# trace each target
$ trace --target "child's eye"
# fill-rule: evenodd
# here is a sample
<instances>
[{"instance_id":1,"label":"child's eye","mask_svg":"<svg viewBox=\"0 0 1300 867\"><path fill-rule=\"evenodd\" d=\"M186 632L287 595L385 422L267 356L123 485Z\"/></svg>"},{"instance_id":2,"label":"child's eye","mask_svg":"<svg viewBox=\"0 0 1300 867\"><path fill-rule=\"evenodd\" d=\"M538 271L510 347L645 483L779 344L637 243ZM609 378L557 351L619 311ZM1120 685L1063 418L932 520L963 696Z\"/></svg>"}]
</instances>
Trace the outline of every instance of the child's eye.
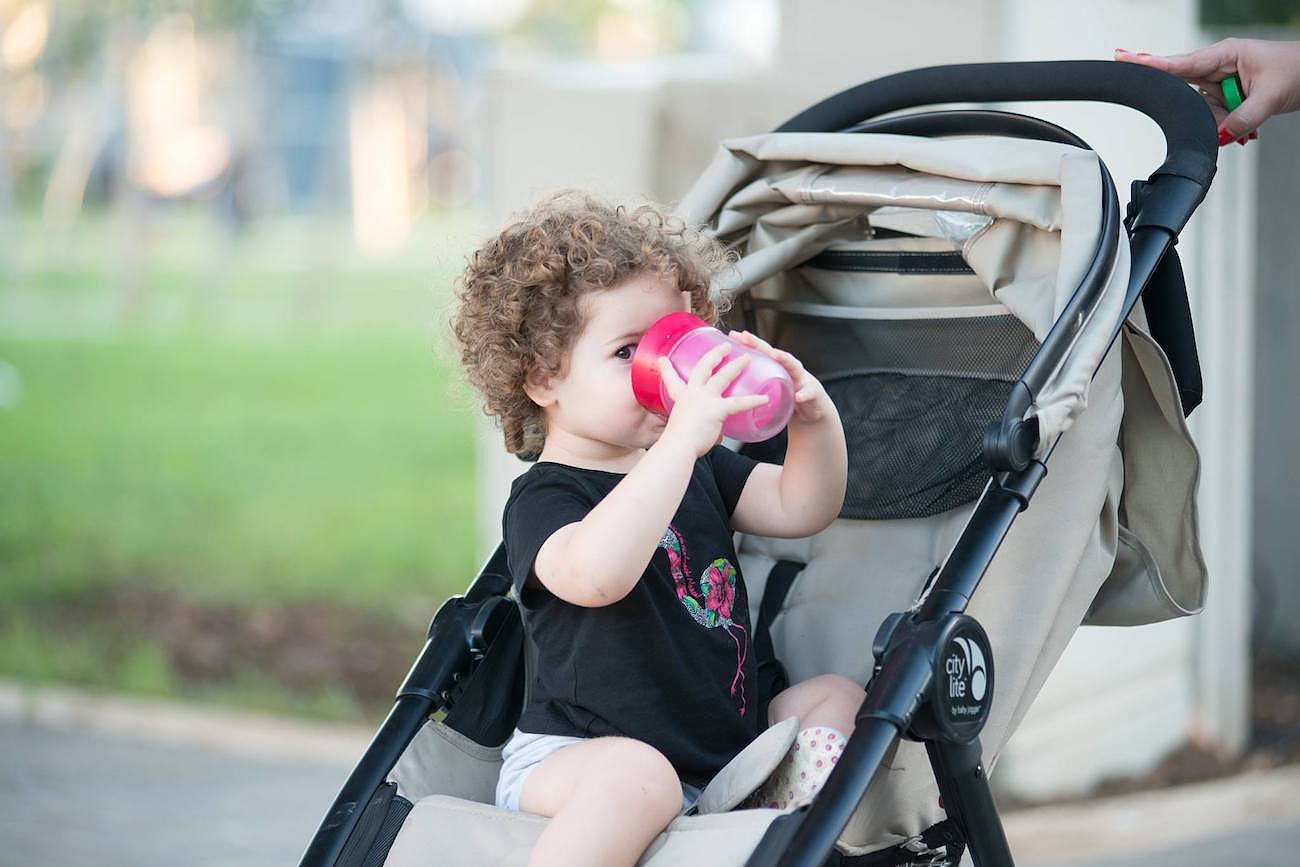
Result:
<instances>
[{"instance_id":1,"label":"child's eye","mask_svg":"<svg viewBox=\"0 0 1300 867\"><path fill-rule=\"evenodd\" d=\"M615 350L614 357L626 361L631 359L636 349L636 344L626 344Z\"/></svg>"}]
</instances>

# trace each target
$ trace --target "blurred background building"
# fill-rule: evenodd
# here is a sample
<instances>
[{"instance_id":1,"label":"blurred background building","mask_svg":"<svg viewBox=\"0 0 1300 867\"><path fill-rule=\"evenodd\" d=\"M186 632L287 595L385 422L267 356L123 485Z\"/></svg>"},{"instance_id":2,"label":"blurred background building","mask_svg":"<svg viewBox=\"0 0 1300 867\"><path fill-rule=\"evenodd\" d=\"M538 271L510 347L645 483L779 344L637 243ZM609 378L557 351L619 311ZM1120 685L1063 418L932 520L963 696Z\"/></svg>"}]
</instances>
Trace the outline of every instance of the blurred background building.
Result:
<instances>
[{"instance_id":1,"label":"blurred background building","mask_svg":"<svg viewBox=\"0 0 1300 867\"><path fill-rule=\"evenodd\" d=\"M611 196L671 201L683 194L723 138L771 129L808 104L867 79L926 64L1110 57L1113 48L1179 53L1229 34L1295 38L1300 4L1283 0L1112 0L1084 5L1023 0L937 0L891 5L808 0L393 0L381 3L285 0L0 0L0 677L233 703L336 718L379 716L440 599L463 588L496 536L506 483L519 470L457 382L444 331L451 282L475 241L512 211L561 186L584 186ZM1300 438L1297 259L1300 115L1274 118L1250 147L1224 149L1214 190L1180 242L1195 311L1208 399L1191 420L1204 459L1201 518L1212 583L1207 612L1187 621L1129 630L1082 629L1001 763L997 777L1009 794L1030 798L1085 792L1107 776L1137 776L1190 755L1204 773L1236 766L1253 751L1295 750L1300 713L1292 686L1299 666ZM1010 106L1069 126L1102 153L1126 198L1128 180L1146 176L1164 156L1158 129L1117 106Z\"/></svg>"}]
</instances>

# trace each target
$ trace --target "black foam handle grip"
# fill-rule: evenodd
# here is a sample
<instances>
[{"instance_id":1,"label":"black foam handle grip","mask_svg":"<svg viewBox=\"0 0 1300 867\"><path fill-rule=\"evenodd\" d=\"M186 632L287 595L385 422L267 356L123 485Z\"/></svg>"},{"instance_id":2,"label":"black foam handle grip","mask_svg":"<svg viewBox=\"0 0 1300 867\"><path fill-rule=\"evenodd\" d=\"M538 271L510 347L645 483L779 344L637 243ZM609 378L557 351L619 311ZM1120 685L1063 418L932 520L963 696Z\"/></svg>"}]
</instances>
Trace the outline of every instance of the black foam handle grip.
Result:
<instances>
[{"instance_id":1,"label":"black foam handle grip","mask_svg":"<svg viewBox=\"0 0 1300 867\"><path fill-rule=\"evenodd\" d=\"M1167 144L1166 160L1152 175L1167 174L1188 178L1207 191L1214 176L1217 158L1216 128L1212 113L1197 92L1177 77L1148 67L1113 61L1076 60L1070 61L1016 62L935 66L890 75L849 88L810 107L781 125L776 132L838 132L861 122L901 109L950 103L1026 101L1095 101L1127 106L1145 114L1160 126Z\"/></svg>"}]
</instances>

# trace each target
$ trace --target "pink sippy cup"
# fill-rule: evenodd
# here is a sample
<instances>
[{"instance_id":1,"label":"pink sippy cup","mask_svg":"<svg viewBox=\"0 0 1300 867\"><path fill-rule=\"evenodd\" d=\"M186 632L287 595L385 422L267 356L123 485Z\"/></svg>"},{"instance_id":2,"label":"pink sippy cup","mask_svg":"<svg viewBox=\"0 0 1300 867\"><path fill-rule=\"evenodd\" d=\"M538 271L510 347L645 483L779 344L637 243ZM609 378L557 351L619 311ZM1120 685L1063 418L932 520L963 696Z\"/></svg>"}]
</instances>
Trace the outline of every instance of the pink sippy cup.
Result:
<instances>
[{"instance_id":1,"label":"pink sippy cup","mask_svg":"<svg viewBox=\"0 0 1300 867\"><path fill-rule=\"evenodd\" d=\"M686 380L700 358L720 343L728 344L732 348L718 364L719 368L740 353L750 355L750 360L735 381L723 392L724 396L767 394L769 399L766 404L728 416L721 429L725 436L744 442L757 442L771 438L787 426L794 409L794 385L787 371L770 357L736 341L692 313L678 312L659 318L641 338L632 360L631 382L636 399L645 409L666 417L674 404L661 380L657 359L664 355L681 378Z\"/></svg>"}]
</instances>

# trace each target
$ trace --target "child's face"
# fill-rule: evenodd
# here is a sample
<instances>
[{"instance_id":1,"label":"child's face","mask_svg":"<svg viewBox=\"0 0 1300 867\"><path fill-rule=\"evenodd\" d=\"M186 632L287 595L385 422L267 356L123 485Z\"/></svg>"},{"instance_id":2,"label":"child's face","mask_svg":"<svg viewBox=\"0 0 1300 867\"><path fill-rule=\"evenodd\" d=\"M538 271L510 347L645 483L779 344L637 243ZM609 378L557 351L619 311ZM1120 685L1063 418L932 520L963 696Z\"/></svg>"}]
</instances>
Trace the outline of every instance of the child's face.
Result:
<instances>
[{"instance_id":1,"label":"child's face","mask_svg":"<svg viewBox=\"0 0 1300 867\"><path fill-rule=\"evenodd\" d=\"M631 388L631 358L643 333L657 320L667 314L689 309L687 296L669 280L654 274L637 275L610 289L594 292L586 300L587 324L573 344L564 377L551 380L533 396L546 412L548 445L555 438L567 448L578 448L587 454L610 456L650 447L664 430L664 420L640 406Z\"/></svg>"}]
</instances>

